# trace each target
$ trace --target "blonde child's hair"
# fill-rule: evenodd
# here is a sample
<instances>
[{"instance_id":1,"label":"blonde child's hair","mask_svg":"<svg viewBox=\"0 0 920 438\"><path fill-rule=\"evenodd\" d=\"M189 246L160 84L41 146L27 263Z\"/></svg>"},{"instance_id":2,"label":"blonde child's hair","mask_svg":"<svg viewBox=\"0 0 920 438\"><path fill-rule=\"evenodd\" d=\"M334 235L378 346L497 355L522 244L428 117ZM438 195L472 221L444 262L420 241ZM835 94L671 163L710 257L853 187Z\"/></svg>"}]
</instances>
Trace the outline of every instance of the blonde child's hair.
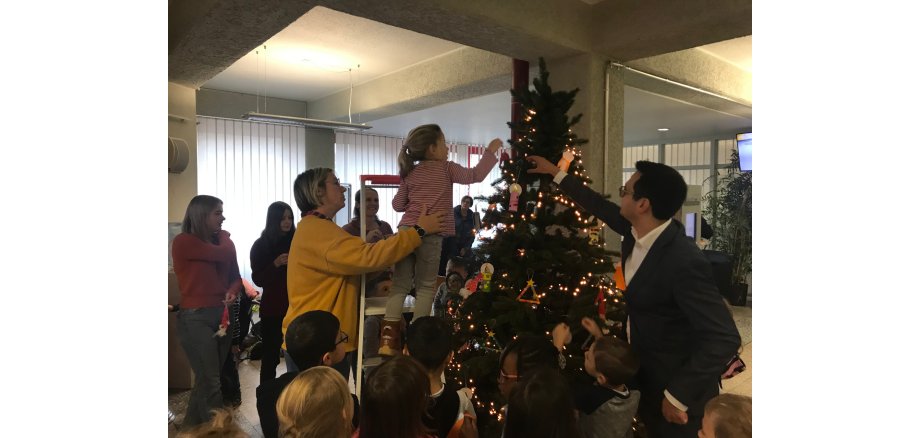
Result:
<instances>
[{"instance_id":1,"label":"blonde child's hair","mask_svg":"<svg viewBox=\"0 0 920 438\"><path fill-rule=\"evenodd\" d=\"M718 395L707 402L704 409L704 416L713 416L712 420L715 438L752 438L752 397L727 393Z\"/></svg>"},{"instance_id":2,"label":"blonde child's hair","mask_svg":"<svg viewBox=\"0 0 920 438\"><path fill-rule=\"evenodd\" d=\"M428 149L431 145L436 144L439 139L443 137L443 133L440 127L436 124L427 124L416 127L410 131L399 153L398 162L400 169L400 177L405 178L416 166L415 162L424 160Z\"/></svg>"},{"instance_id":3,"label":"blonde child's hair","mask_svg":"<svg viewBox=\"0 0 920 438\"><path fill-rule=\"evenodd\" d=\"M343 377L338 371L326 366L317 366L302 372L283 390L276 404L279 423L279 437L302 438L312 437L321 438L347 438L351 436L352 430L351 418L354 414L353 401Z\"/></svg>"},{"instance_id":4,"label":"blonde child's hair","mask_svg":"<svg viewBox=\"0 0 920 438\"><path fill-rule=\"evenodd\" d=\"M248 438L248 434L244 432L240 426L235 422L231 413L225 409L212 410L213 416L210 421L199 425L187 431L182 432L178 434L178 438Z\"/></svg>"}]
</instances>

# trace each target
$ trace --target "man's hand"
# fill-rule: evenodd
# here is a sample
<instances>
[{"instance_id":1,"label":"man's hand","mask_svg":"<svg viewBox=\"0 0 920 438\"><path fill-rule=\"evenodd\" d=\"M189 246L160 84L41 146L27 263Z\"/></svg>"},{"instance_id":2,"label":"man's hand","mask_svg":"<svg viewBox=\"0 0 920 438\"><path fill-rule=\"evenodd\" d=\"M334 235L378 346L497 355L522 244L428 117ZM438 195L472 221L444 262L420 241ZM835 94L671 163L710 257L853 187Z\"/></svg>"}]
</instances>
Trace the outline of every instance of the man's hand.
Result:
<instances>
[{"instance_id":1,"label":"man's hand","mask_svg":"<svg viewBox=\"0 0 920 438\"><path fill-rule=\"evenodd\" d=\"M534 168L527 170L527 173L539 173L546 174L551 176L555 176L560 170L559 168L551 163L541 156L532 155L525 158L528 162L534 165Z\"/></svg>"},{"instance_id":2,"label":"man's hand","mask_svg":"<svg viewBox=\"0 0 920 438\"><path fill-rule=\"evenodd\" d=\"M687 424L688 420L688 416L687 413L682 411L672 404L670 402L667 397L663 397L662 404L662 413L664 417L668 422L676 424Z\"/></svg>"}]
</instances>

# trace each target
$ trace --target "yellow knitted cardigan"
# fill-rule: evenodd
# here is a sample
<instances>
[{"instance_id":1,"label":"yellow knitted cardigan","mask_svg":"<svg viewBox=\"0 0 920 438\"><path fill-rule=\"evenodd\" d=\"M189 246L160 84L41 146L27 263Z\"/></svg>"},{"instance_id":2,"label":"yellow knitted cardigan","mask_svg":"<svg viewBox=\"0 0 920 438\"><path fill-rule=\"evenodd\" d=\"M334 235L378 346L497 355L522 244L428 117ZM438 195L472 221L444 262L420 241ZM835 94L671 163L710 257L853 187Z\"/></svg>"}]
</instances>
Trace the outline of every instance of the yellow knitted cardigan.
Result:
<instances>
[{"instance_id":1,"label":"yellow knitted cardigan","mask_svg":"<svg viewBox=\"0 0 920 438\"><path fill-rule=\"evenodd\" d=\"M282 324L283 335L293 319L309 310L324 310L334 314L339 319L342 331L348 334L347 351L357 350L358 338L358 309L361 274L377 271L394 264L414 251L422 242L416 231L412 229L405 230L375 243L365 243L361 238L353 236L329 220L309 215L302 218L296 228L289 254L287 271L289 307Z\"/></svg>"}]
</instances>

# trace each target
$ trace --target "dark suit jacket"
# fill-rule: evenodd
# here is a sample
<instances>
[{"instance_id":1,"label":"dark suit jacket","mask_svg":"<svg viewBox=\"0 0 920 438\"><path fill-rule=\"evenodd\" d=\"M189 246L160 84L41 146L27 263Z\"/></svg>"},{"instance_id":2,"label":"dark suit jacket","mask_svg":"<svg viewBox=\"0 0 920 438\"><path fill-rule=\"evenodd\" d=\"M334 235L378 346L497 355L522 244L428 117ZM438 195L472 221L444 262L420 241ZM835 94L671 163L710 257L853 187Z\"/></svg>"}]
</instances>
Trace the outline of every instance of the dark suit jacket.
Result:
<instances>
[{"instance_id":1,"label":"dark suit jacket","mask_svg":"<svg viewBox=\"0 0 920 438\"><path fill-rule=\"evenodd\" d=\"M665 389L689 408L689 413L701 416L705 402L718 394L721 373L740 346L740 336L728 309L715 286L710 264L692 240L685 237L683 225L673 220L657 239L627 286L625 296L630 323L630 344L641 361L636 383L644 397L660 400ZM630 223L620 215L620 207L567 175L560 185L561 189L583 208L601 220L624 237L622 248L623 261L629 257L635 244Z\"/></svg>"}]
</instances>

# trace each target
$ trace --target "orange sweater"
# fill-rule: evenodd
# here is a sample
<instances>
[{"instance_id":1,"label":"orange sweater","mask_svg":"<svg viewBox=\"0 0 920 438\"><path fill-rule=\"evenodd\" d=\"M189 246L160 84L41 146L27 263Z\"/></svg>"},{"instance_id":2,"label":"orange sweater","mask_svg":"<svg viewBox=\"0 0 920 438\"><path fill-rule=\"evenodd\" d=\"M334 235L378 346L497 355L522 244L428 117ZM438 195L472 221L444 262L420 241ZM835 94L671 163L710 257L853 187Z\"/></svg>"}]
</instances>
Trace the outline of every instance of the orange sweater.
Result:
<instances>
[{"instance_id":1,"label":"orange sweater","mask_svg":"<svg viewBox=\"0 0 920 438\"><path fill-rule=\"evenodd\" d=\"M387 239L372 243L365 243L361 238L353 236L329 220L310 215L301 219L296 228L288 259L288 291L289 307L282 324L284 334L294 318L310 310L324 310L334 314L339 319L342 331L348 334L349 339L346 345L346 351L356 350L358 340L358 310L361 274L378 271L394 264L414 251L422 242L416 231L412 229L401 231Z\"/></svg>"},{"instance_id":2,"label":"orange sweater","mask_svg":"<svg viewBox=\"0 0 920 438\"><path fill-rule=\"evenodd\" d=\"M172 248L174 269L178 280L181 298L180 308L197 308L222 306L226 293L232 289L240 287L240 276L235 247L226 231L220 231L218 245L203 241L197 236L185 233L180 234L174 238Z\"/></svg>"}]
</instances>

